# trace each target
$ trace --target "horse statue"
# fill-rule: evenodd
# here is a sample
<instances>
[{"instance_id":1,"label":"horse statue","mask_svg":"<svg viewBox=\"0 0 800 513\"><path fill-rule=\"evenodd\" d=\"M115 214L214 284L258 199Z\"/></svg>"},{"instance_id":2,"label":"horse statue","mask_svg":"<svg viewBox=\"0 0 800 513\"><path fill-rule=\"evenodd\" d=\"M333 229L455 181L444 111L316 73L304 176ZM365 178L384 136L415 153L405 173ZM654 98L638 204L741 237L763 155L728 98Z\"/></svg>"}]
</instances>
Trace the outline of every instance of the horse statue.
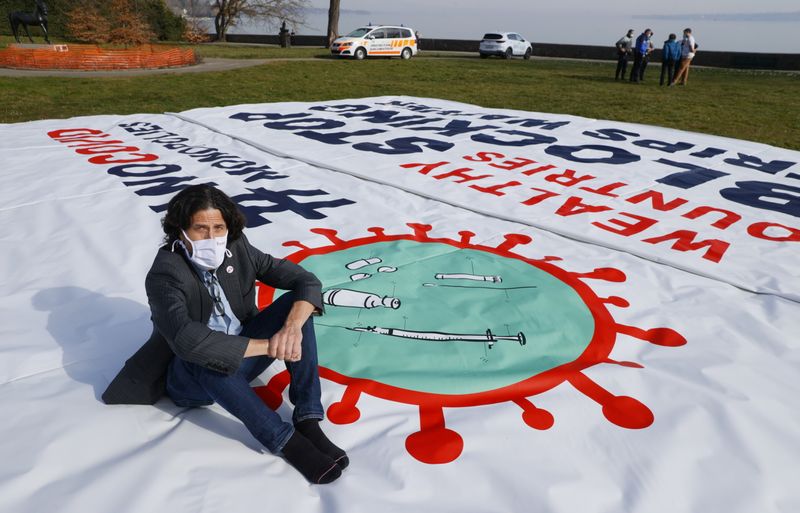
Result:
<instances>
[{"instance_id":1,"label":"horse statue","mask_svg":"<svg viewBox=\"0 0 800 513\"><path fill-rule=\"evenodd\" d=\"M48 24L47 20L48 10L47 6L43 0L36 0L36 7L33 13L19 12L13 12L9 14L9 20L16 42L21 43L18 32L19 24L23 27L25 34L32 43L34 42L29 33L28 26L38 26L42 29L46 43L50 44L47 28Z\"/></svg>"}]
</instances>

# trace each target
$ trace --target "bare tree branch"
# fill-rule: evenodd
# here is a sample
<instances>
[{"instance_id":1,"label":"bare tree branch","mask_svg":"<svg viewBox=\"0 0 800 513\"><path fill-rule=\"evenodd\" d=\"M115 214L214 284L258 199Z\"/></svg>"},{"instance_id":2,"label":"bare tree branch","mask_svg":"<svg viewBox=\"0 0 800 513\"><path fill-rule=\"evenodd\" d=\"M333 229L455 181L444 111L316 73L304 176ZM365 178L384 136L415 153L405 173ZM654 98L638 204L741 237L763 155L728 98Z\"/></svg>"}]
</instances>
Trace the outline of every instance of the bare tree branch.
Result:
<instances>
[{"instance_id":1,"label":"bare tree branch","mask_svg":"<svg viewBox=\"0 0 800 513\"><path fill-rule=\"evenodd\" d=\"M215 16L214 25L218 40L225 41L229 27L234 25L243 17L276 21L284 21L294 26L303 25L307 0L213 0L212 7Z\"/></svg>"}]
</instances>

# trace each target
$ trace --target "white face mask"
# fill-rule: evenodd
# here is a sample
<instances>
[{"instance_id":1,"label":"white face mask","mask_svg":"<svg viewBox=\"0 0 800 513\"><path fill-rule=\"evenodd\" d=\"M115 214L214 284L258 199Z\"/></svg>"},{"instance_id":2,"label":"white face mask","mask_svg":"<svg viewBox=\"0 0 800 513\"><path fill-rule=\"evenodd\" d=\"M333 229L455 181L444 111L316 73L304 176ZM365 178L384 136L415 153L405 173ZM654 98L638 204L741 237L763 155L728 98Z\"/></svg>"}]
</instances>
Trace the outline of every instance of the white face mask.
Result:
<instances>
[{"instance_id":1,"label":"white face mask","mask_svg":"<svg viewBox=\"0 0 800 513\"><path fill-rule=\"evenodd\" d=\"M191 247L191 255L188 255L190 260L196 265L202 269L210 271L218 268L222 263L226 255L231 253L226 249L227 241L227 234L215 238L192 241L183 230L183 235Z\"/></svg>"}]
</instances>

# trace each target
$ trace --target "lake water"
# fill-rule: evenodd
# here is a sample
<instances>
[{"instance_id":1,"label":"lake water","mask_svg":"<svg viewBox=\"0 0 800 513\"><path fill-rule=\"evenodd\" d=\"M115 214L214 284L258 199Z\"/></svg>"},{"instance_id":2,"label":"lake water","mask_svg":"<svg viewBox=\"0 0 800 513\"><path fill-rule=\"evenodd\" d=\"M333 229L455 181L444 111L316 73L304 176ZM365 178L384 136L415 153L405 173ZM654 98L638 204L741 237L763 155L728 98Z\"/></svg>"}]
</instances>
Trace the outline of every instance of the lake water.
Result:
<instances>
[{"instance_id":1,"label":"lake water","mask_svg":"<svg viewBox=\"0 0 800 513\"><path fill-rule=\"evenodd\" d=\"M635 29L637 34L646 28L654 29L657 46L673 31L680 37L683 27L690 26L702 50L792 53L800 53L800 15L787 16L786 21L733 21L694 17L690 18L667 19L655 17L614 16L603 12L584 12L579 16L556 11L544 12L537 8L517 13L486 9L448 7L449 1L420 11L378 8L367 11L342 11L339 25L341 34L368 24L402 24L419 31L422 37L464 39L478 39L487 31L515 31L535 42L612 46L630 28ZM307 14L306 25L297 29L297 34L324 34L327 26L327 11L323 9L311 9ZM277 27L245 20L239 26L232 28L231 33L277 33Z\"/></svg>"}]
</instances>

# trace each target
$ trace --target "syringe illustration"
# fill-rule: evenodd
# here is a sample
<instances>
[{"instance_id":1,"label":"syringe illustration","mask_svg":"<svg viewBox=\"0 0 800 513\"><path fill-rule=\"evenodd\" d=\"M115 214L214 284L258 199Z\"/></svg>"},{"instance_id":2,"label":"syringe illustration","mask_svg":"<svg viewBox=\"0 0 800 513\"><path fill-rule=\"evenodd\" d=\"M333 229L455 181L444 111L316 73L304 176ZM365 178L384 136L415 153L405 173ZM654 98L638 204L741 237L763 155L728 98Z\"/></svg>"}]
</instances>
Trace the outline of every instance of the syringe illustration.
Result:
<instances>
[{"instance_id":1,"label":"syringe illustration","mask_svg":"<svg viewBox=\"0 0 800 513\"><path fill-rule=\"evenodd\" d=\"M477 281L482 281L498 283L502 283L502 277L498 275L493 276L491 275L481 275L462 273L437 273L434 278L438 280L459 279L463 279Z\"/></svg>"},{"instance_id":2,"label":"syringe illustration","mask_svg":"<svg viewBox=\"0 0 800 513\"><path fill-rule=\"evenodd\" d=\"M379 295L346 289L329 289L323 293L322 298L324 304L334 306L372 309L370 308L382 307L394 309L398 309L401 303L399 299L387 296L381 297Z\"/></svg>"},{"instance_id":3,"label":"syringe illustration","mask_svg":"<svg viewBox=\"0 0 800 513\"><path fill-rule=\"evenodd\" d=\"M346 263L345 267L350 270L354 270L358 269L378 263L382 263L382 259L377 257L361 259Z\"/></svg>"},{"instance_id":4,"label":"syringe illustration","mask_svg":"<svg viewBox=\"0 0 800 513\"><path fill-rule=\"evenodd\" d=\"M518 342L522 346L526 345L526 336L521 332L514 336L502 336L494 335L489 328L485 334L466 334L448 333L429 331L428 332L371 326L369 327L354 327L346 329L354 331L371 333L410 339L434 342L460 341L469 342L487 343L490 350L496 342L505 340Z\"/></svg>"}]
</instances>

